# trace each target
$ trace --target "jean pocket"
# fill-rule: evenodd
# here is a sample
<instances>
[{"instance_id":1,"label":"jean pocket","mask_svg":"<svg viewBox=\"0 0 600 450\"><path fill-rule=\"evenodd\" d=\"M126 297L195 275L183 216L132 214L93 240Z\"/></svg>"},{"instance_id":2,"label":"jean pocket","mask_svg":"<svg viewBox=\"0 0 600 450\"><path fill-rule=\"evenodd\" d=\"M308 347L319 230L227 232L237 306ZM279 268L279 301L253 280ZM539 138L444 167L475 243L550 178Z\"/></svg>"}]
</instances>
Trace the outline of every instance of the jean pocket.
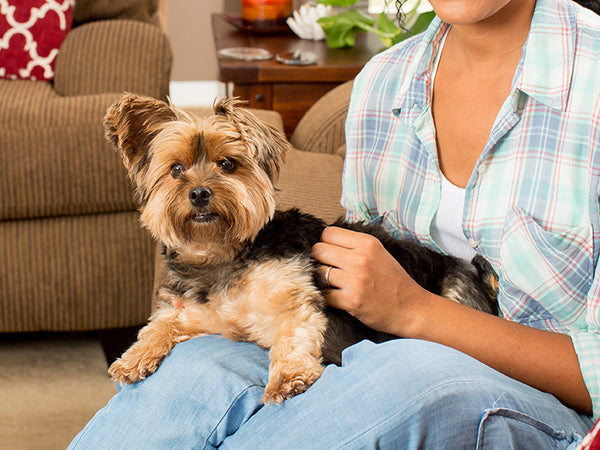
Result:
<instances>
[{"instance_id":1,"label":"jean pocket","mask_svg":"<svg viewBox=\"0 0 600 450\"><path fill-rule=\"evenodd\" d=\"M547 230L520 209L515 207L508 212L500 251L501 281L507 284L504 290L511 292L511 297L518 298L525 294L541 305L540 311L545 311L551 316L566 324L573 324L584 315L587 294L592 284L594 271L593 260L593 243L592 228L590 224L564 229L559 232ZM517 312L510 310L510 305L503 305L505 314L510 318L518 319Z\"/></svg>"},{"instance_id":2,"label":"jean pocket","mask_svg":"<svg viewBox=\"0 0 600 450\"><path fill-rule=\"evenodd\" d=\"M557 449L565 449L582 438L578 433L555 429L554 427L540 420L514 410L501 408L486 410L479 426L477 442L477 449Z\"/></svg>"}]
</instances>

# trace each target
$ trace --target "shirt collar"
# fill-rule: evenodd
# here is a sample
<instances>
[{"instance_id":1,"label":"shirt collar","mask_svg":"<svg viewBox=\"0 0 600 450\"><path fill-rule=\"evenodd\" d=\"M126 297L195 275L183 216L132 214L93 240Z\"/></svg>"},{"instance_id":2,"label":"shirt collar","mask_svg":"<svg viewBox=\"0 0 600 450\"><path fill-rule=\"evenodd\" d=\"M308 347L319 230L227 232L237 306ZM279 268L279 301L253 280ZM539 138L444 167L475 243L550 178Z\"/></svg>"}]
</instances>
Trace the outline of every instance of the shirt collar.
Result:
<instances>
[{"instance_id":1,"label":"shirt collar","mask_svg":"<svg viewBox=\"0 0 600 450\"><path fill-rule=\"evenodd\" d=\"M430 90L432 71L435 58L439 50L442 39L448 27L448 25L435 16L427 29L423 33L420 41L415 48L415 56L408 65L404 69L407 75L403 78L406 80L404 85L400 87L394 103L393 112L397 117L407 119L414 118L422 112L426 104L430 104L431 94L431 88Z\"/></svg>"},{"instance_id":2,"label":"shirt collar","mask_svg":"<svg viewBox=\"0 0 600 450\"><path fill-rule=\"evenodd\" d=\"M523 49L523 53L513 81L513 90L518 89L538 101L552 108L564 110L568 99L574 60L574 50L576 30L576 20L568 2L557 0L537 0L529 35ZM430 101L431 74L435 57L439 49L440 42L448 26L436 16L423 34L417 49L418 55L413 66L404 69L414 71L414 76L407 76L408 83L400 88L395 103L394 113L397 117L416 118Z\"/></svg>"},{"instance_id":3,"label":"shirt collar","mask_svg":"<svg viewBox=\"0 0 600 450\"><path fill-rule=\"evenodd\" d=\"M568 2L557 0L537 0L529 35L525 45L522 58L514 80L513 88L517 88L536 100L552 108L563 110L566 108L573 70L576 33L576 20L573 11Z\"/></svg>"}]
</instances>

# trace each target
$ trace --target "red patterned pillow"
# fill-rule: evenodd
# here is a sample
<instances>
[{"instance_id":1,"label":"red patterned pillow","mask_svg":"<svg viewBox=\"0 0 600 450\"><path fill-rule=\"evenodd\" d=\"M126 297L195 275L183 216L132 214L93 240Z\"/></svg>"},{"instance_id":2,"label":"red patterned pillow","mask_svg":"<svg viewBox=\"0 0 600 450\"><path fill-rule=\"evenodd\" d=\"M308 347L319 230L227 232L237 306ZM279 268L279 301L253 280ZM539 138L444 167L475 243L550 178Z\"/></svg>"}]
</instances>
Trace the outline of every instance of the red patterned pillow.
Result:
<instances>
[{"instance_id":1,"label":"red patterned pillow","mask_svg":"<svg viewBox=\"0 0 600 450\"><path fill-rule=\"evenodd\" d=\"M598 420L592 429L588 434L577 447L577 450L600 450L600 420Z\"/></svg>"},{"instance_id":2,"label":"red patterned pillow","mask_svg":"<svg viewBox=\"0 0 600 450\"><path fill-rule=\"evenodd\" d=\"M54 75L54 66L59 47L72 25L74 0L0 0L0 78L38 80L51 80Z\"/></svg>"}]
</instances>

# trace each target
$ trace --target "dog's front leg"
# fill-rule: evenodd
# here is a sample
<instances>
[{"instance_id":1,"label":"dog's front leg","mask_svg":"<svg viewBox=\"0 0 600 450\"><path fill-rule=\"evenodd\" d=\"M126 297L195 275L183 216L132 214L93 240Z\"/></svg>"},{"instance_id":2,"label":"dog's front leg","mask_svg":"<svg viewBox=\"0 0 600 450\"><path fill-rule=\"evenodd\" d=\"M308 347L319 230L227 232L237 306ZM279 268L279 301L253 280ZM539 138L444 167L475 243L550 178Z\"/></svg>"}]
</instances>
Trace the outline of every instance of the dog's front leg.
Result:
<instances>
[{"instance_id":1,"label":"dog's front leg","mask_svg":"<svg viewBox=\"0 0 600 450\"><path fill-rule=\"evenodd\" d=\"M181 298L170 298L168 303L157 310L152 316L148 324L140 330L137 341L118 359L109 367L109 373L114 381L121 384L138 382L155 372L162 361L177 343L185 341L199 335L220 333L225 328L217 313L209 304L201 304Z\"/></svg>"},{"instance_id":2,"label":"dog's front leg","mask_svg":"<svg viewBox=\"0 0 600 450\"><path fill-rule=\"evenodd\" d=\"M263 399L263 403L280 403L287 399L306 391L320 376L323 370L321 355L324 334L326 327L326 319L323 313L316 310L299 322L296 322L298 315L290 319L282 321L277 331L277 336L270 350L270 358L269 379Z\"/></svg>"},{"instance_id":3,"label":"dog's front leg","mask_svg":"<svg viewBox=\"0 0 600 450\"><path fill-rule=\"evenodd\" d=\"M191 338L179 326L179 316L181 310L165 306L157 310L153 315L148 324L139 331L137 341L119 358L110 366L109 373L112 379L119 384L131 384L139 381L154 373L164 358L172 349L176 343Z\"/></svg>"}]
</instances>

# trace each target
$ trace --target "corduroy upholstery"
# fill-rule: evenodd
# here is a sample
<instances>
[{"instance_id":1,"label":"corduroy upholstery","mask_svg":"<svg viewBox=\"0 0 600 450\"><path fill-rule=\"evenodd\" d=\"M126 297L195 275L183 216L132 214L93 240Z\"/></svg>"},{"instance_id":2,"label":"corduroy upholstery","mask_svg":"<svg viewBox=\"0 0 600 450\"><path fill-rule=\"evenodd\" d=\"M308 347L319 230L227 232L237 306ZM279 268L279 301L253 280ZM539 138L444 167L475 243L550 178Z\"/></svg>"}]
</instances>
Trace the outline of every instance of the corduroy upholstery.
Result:
<instances>
[{"instance_id":1,"label":"corduroy upholstery","mask_svg":"<svg viewBox=\"0 0 600 450\"><path fill-rule=\"evenodd\" d=\"M0 256L0 332L87 330L137 325L145 321L150 310L154 246L148 234L140 228L121 160L103 136L102 118L107 108L125 90L166 100L171 66L170 46L157 18L158 0L76 0L75 23L62 45L56 63L54 83L0 80Z\"/></svg>"},{"instance_id":2,"label":"corduroy upholstery","mask_svg":"<svg viewBox=\"0 0 600 450\"><path fill-rule=\"evenodd\" d=\"M313 152L336 154L342 155L345 147L345 122L348 110L349 100L353 84L352 80L340 85L330 91L321 98L307 111L298 124L291 137L290 141L297 149L309 149Z\"/></svg>"},{"instance_id":3,"label":"corduroy upholstery","mask_svg":"<svg viewBox=\"0 0 600 450\"><path fill-rule=\"evenodd\" d=\"M117 19L124 20L130 20L150 23L155 25L159 25L158 15L159 5L157 0L76 0L74 15L74 25L77 26L86 23L102 20L113 20Z\"/></svg>"}]
</instances>

